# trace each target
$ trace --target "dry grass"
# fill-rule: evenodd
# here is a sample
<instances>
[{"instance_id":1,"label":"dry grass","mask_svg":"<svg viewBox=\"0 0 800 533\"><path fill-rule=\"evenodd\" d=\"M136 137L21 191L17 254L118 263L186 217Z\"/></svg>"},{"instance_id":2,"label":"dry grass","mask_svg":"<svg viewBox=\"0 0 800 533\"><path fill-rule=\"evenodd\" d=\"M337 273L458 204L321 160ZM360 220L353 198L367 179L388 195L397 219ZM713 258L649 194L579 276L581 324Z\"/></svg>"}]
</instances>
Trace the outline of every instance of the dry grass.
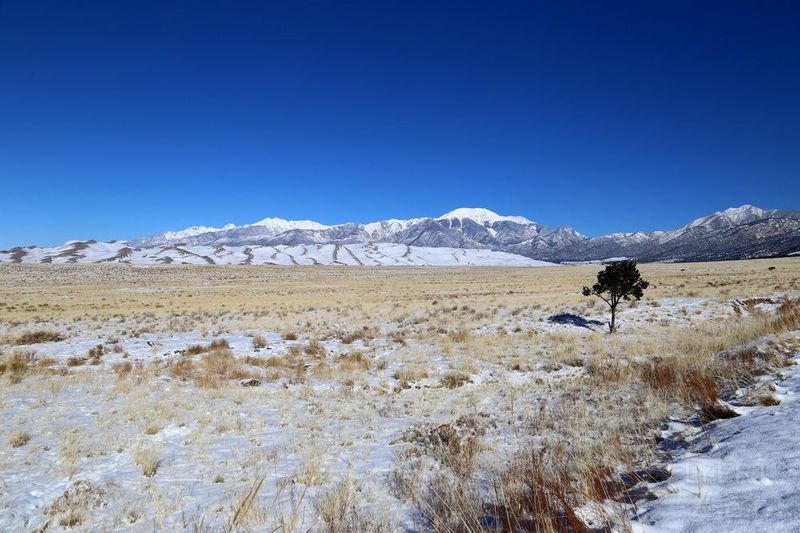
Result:
<instances>
[{"instance_id":1,"label":"dry grass","mask_svg":"<svg viewBox=\"0 0 800 533\"><path fill-rule=\"evenodd\" d=\"M466 383L470 382L470 377L467 373L452 371L444 375L441 379L441 384L445 387L449 389L453 389L461 386Z\"/></svg>"},{"instance_id":2,"label":"dry grass","mask_svg":"<svg viewBox=\"0 0 800 533\"><path fill-rule=\"evenodd\" d=\"M630 361L613 358L590 368L590 374L600 383L616 383L626 387L644 383L669 399L700 410L707 421L736 415L720 403L726 390L753 383L757 377L782 366L785 356L779 353L740 347L761 337L800 329L800 302L786 300L774 316L757 316L750 318L740 318L721 324L706 324L688 334L682 330L669 331L670 336L660 340L657 349L662 353L672 353L666 356L656 355Z\"/></svg>"},{"instance_id":3,"label":"dry grass","mask_svg":"<svg viewBox=\"0 0 800 533\"><path fill-rule=\"evenodd\" d=\"M13 448L18 448L23 446L29 442L31 438L30 434L25 431L17 431L12 433L8 440L9 445Z\"/></svg>"},{"instance_id":4,"label":"dry grass","mask_svg":"<svg viewBox=\"0 0 800 533\"><path fill-rule=\"evenodd\" d=\"M323 524L320 530L330 533L380 533L392 531L388 519L375 511L364 509L364 491L358 482L348 476L337 483L332 487L318 496L315 503L315 508Z\"/></svg>"},{"instance_id":5,"label":"dry grass","mask_svg":"<svg viewBox=\"0 0 800 533\"><path fill-rule=\"evenodd\" d=\"M188 356L199 355L214 351L219 351L231 348L226 339L216 339L207 345L191 345L182 351L183 355Z\"/></svg>"},{"instance_id":6,"label":"dry grass","mask_svg":"<svg viewBox=\"0 0 800 533\"><path fill-rule=\"evenodd\" d=\"M469 340L470 336L469 332L465 330L455 330L449 332L448 336L451 341L457 343L464 343Z\"/></svg>"},{"instance_id":7,"label":"dry grass","mask_svg":"<svg viewBox=\"0 0 800 533\"><path fill-rule=\"evenodd\" d=\"M248 516L252 511L256 497L262 486L264 479L263 477L256 481L253 485L240 499L235 506L231 521L226 531L234 531L247 521Z\"/></svg>"},{"instance_id":8,"label":"dry grass","mask_svg":"<svg viewBox=\"0 0 800 533\"><path fill-rule=\"evenodd\" d=\"M510 531L521 530L548 532L557 532L566 531L579 533L591 531L589 527L578 515L576 509L585 502L585 493L576 479L580 479L573 468L579 465L571 458L563 457L566 453L565 448L559 447L548 455L545 451L526 451L520 454L516 462L505 471L496 485L499 498L493 510L503 528Z\"/></svg>"},{"instance_id":9,"label":"dry grass","mask_svg":"<svg viewBox=\"0 0 800 533\"><path fill-rule=\"evenodd\" d=\"M75 475L111 452L123 453L130 441L115 441L115 431L128 431L128 439L170 443L172 423L181 429L179 456L189 463L159 470L158 458L177 456L143 444L130 449L135 462L150 479L136 478L150 487L165 483L166 473L186 476L174 485L189 492L200 482L225 492L219 508L209 509L197 530L274 530L314 527L331 531L382 530L372 512L388 501L383 493L371 502L366 489L383 491L384 476L365 476L364 484L337 478L340 464L363 473L365 452L401 428L424 421L414 437L397 445L396 494L419 510L421 530L478 531L493 523L506 530L543 531L624 526L624 518L601 515L600 523L581 524L574 509L600 501L623 502L628 496L621 476L658 460L656 438L666 417L700 417L704 422L722 415L731 392L786 363L782 351L760 345L740 347L767 334L781 345L784 331L800 328L796 305L789 303L776 316L760 309L778 291L800 290L800 259L681 265L642 265L642 275L654 284L637 309L622 317L618 336L546 322L559 312L602 319L602 308L586 303L577 289L594 278L597 266L571 266L536 269L396 269L169 267L136 268L112 266L66 265L0 267L0 322L7 333L0 348L0 374L23 385L0 387L0 406L35 397L40 416L60 417L76 407L57 401L81 393L89 401L97 427L77 427L65 433L58 453L63 475ZM16 351L8 340L48 323L72 339L101 338L102 352L57 354L49 360ZM251 332L283 332L285 342L237 341L235 354L226 343L205 341L175 354L167 343L139 351L142 341L179 332L199 331L203 338L241 339ZM268 482L251 494L251 482L269 471L287 473L276 482L291 491L289 513L265 506ZM98 530L109 524L105 511L63 509L58 518ZM160 517L180 516L184 495L168 499ZM152 509L129 509L138 527L157 517ZM29 429L35 442L46 443L41 429L16 418L10 425ZM776 399L761 387L747 401L769 405ZM234 380L253 376L265 386L245 389ZM207 464L222 449L226 450L226 464ZM284 445L271 442L273 431L288 436ZM168 521L163 530L192 527ZM694 299L684 305L659 299ZM314 498L302 504L307 485ZM131 352L131 360L120 359L124 347ZM69 364L81 366L61 376Z\"/></svg>"},{"instance_id":10,"label":"dry grass","mask_svg":"<svg viewBox=\"0 0 800 533\"><path fill-rule=\"evenodd\" d=\"M268 345L268 341L266 337L262 335L253 335L252 340L253 348L256 350L260 350L266 348Z\"/></svg>"},{"instance_id":11,"label":"dry grass","mask_svg":"<svg viewBox=\"0 0 800 533\"><path fill-rule=\"evenodd\" d=\"M252 267L153 266L144 271L122 265L0 265L0 301L7 304L0 320L17 324L31 323L35 317L69 320L89 318L101 323L120 315L153 316L156 323L184 325L180 317L197 317L198 327L205 313L216 313L225 308L259 313L265 309L284 310L292 319L265 325L272 331L283 331L297 339L296 325L319 319L320 310L345 306L357 309L365 318L358 326L374 327L369 316L381 317L379 323L390 323L415 309L423 309L439 316L470 316L473 322L483 322L474 316L486 312L484 302L503 303L509 310L522 307L526 309L547 308L557 304L561 309L586 305L585 299L574 289L594 279L597 269L596 265L538 268L372 268L368 270L335 267L287 269ZM780 290L800 290L800 263L796 258L707 263L641 265L642 275L653 283L642 304L656 298L696 296L702 298L767 294ZM107 298L109 292L134 287L142 291L122 293L125 297ZM453 303L459 303L458 311L437 312ZM461 304L477 309L478 313L461 312ZM447 331L464 327L456 323L448 325ZM275 287L279 290L263 292L260 287ZM243 325L252 326L252 321L245 317ZM768 271L767 266L777 266L776 270ZM485 322L493 320L488 313Z\"/></svg>"},{"instance_id":12,"label":"dry grass","mask_svg":"<svg viewBox=\"0 0 800 533\"><path fill-rule=\"evenodd\" d=\"M26 332L12 340L12 344L21 345L26 345L53 342L58 342L64 340L64 336L59 332L43 330L35 330L37 331Z\"/></svg>"},{"instance_id":13,"label":"dry grass","mask_svg":"<svg viewBox=\"0 0 800 533\"><path fill-rule=\"evenodd\" d=\"M429 375L425 369L410 367L403 367L395 371L393 377L400 382L400 386L403 388L408 388L411 383L427 378Z\"/></svg>"},{"instance_id":14,"label":"dry grass","mask_svg":"<svg viewBox=\"0 0 800 533\"><path fill-rule=\"evenodd\" d=\"M266 366L268 361L248 356L241 359L236 358L226 341L214 341L200 352L202 354L198 360L184 353L184 357L173 362L169 367L169 373L174 377L184 381L192 380L198 386L204 388L218 388L233 380L258 379L262 376L244 367L247 366Z\"/></svg>"},{"instance_id":15,"label":"dry grass","mask_svg":"<svg viewBox=\"0 0 800 533\"><path fill-rule=\"evenodd\" d=\"M314 340L305 345L303 349L306 354L312 357L317 358L324 358L327 352L324 346L318 341Z\"/></svg>"},{"instance_id":16,"label":"dry grass","mask_svg":"<svg viewBox=\"0 0 800 533\"><path fill-rule=\"evenodd\" d=\"M338 360L340 369L346 372L361 371L366 371L370 369L371 363L370 359L360 350L351 350L351 351L340 356Z\"/></svg>"},{"instance_id":17,"label":"dry grass","mask_svg":"<svg viewBox=\"0 0 800 533\"><path fill-rule=\"evenodd\" d=\"M4 356L0 352L0 375L6 375L10 383L15 384L20 382L31 370L31 366L35 359L35 351L30 349L23 349L15 348L8 354Z\"/></svg>"},{"instance_id":18,"label":"dry grass","mask_svg":"<svg viewBox=\"0 0 800 533\"><path fill-rule=\"evenodd\" d=\"M94 511L105 503L104 496L104 491L87 481L82 480L75 483L59 497L46 509L45 514L55 519L59 526L66 528L72 528L83 524Z\"/></svg>"},{"instance_id":19,"label":"dry grass","mask_svg":"<svg viewBox=\"0 0 800 533\"><path fill-rule=\"evenodd\" d=\"M780 404L782 402L777 398L770 394L763 394L758 396L757 401L758 405L765 406L775 406Z\"/></svg>"},{"instance_id":20,"label":"dry grass","mask_svg":"<svg viewBox=\"0 0 800 533\"><path fill-rule=\"evenodd\" d=\"M157 448L141 444L133 448L133 459L136 465L140 467L144 476L147 477L153 477L157 472L159 465L159 452Z\"/></svg>"},{"instance_id":21,"label":"dry grass","mask_svg":"<svg viewBox=\"0 0 800 533\"><path fill-rule=\"evenodd\" d=\"M198 355L204 353L208 351L208 347L201 345L191 345L183 350L183 355L188 356Z\"/></svg>"},{"instance_id":22,"label":"dry grass","mask_svg":"<svg viewBox=\"0 0 800 533\"><path fill-rule=\"evenodd\" d=\"M786 300L775 315L753 315L722 324L704 324L703 329L688 336L685 330L672 330L653 344L615 339L613 347L626 354L608 354L606 345L587 370L589 379L561 382L561 392L547 402L554 407L531 418L533 432L546 431L552 437L513 455L507 469L479 469L467 448L447 444L464 442L457 429L443 425L432 433L441 444L426 447L423 453L436 459L442 466L427 475L410 470L394 472L394 484L399 496L411 502L419 510L423 528L438 531L481 531L488 515L502 531L588 531L597 527L625 526L625 508L599 515L602 524L586 524L576 511L582 506L612 501L619 507L633 501L626 479L646 479L649 475L623 475L625 467L631 469L656 456L656 443L652 433L667 416L683 410L695 414L704 422L738 415L723 401L737 387L756 383L757 376L780 369L795 348L776 350L749 347L748 343L764 337L800 329L800 302ZM566 342L579 348L581 343L564 335L556 335L550 342ZM756 400L763 405L775 405L773 396L763 395ZM487 479L492 480L489 494L483 488ZM596 337L587 343L598 345Z\"/></svg>"}]
</instances>

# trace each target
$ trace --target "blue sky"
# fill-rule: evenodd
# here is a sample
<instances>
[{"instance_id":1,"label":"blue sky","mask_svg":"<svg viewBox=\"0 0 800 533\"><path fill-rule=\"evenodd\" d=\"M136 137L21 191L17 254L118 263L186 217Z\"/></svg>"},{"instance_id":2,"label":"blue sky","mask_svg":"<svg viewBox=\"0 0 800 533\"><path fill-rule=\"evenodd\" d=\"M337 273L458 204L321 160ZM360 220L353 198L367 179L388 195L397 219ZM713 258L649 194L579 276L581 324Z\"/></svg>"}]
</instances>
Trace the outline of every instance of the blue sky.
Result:
<instances>
[{"instance_id":1,"label":"blue sky","mask_svg":"<svg viewBox=\"0 0 800 533\"><path fill-rule=\"evenodd\" d=\"M800 3L796 2L286 2L70 1L0 0L0 182L4 199L0 215L0 247L36 243L48 246L72 238L128 238L199 224L249 223L269 216L314 219L324 223L439 215L456 207L486 207L503 214L523 215L549 225L569 224L586 234L673 228L703 214L745 203L778 208L800 208Z\"/></svg>"}]
</instances>

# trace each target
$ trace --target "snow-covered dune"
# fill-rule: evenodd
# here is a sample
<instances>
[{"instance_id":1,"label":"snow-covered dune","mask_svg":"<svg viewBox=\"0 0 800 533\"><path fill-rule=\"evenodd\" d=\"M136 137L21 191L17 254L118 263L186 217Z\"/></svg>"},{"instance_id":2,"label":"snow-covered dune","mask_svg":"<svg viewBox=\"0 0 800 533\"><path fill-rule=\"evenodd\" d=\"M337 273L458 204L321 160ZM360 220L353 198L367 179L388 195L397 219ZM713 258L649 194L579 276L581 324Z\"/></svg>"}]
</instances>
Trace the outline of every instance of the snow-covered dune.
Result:
<instances>
[{"instance_id":1,"label":"snow-covered dune","mask_svg":"<svg viewBox=\"0 0 800 533\"><path fill-rule=\"evenodd\" d=\"M474 249L419 247L393 243L362 243L342 245L336 244L254 246L233 246L167 245L144 248L135 248L124 242L71 241L61 246L46 248L37 247L19 248L0 252L0 263L122 263L142 265L153 264L295 265L344 265L389 266L415 265L424 266L544 266L552 264L515 254L481 249Z\"/></svg>"}]
</instances>

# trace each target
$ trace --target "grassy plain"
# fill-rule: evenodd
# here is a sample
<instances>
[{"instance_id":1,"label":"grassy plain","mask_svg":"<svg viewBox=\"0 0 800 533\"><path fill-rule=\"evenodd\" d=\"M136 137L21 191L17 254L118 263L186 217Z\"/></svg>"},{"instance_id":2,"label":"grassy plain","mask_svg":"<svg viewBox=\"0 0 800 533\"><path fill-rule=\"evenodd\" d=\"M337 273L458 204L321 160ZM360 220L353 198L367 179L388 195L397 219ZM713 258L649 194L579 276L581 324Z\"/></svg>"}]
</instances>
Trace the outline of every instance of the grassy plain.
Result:
<instances>
[{"instance_id":1,"label":"grassy plain","mask_svg":"<svg viewBox=\"0 0 800 533\"><path fill-rule=\"evenodd\" d=\"M660 442L668 419L711 421L733 405L769 404L770 379L797 347L800 258L639 266L651 286L642 301L624 305L615 336L604 333L605 304L580 295L582 285L591 285L599 265L580 265L534 268L229 267L86 265L0 265L0 413L4 419L0 434L0 525L6 529L113 528L214 530L297 530L350 531L526 529L552 530L627 525L638 484L630 484L630 474L665 461Z\"/></svg>"}]
</instances>

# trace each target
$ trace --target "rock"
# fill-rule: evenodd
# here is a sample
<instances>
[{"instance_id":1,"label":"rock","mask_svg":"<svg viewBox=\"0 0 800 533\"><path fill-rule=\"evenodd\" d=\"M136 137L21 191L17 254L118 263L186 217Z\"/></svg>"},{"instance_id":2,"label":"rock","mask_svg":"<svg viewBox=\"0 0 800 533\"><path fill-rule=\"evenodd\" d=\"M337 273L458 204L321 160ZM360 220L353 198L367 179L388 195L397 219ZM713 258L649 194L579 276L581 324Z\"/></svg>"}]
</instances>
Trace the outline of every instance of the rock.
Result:
<instances>
[{"instance_id":1,"label":"rock","mask_svg":"<svg viewBox=\"0 0 800 533\"><path fill-rule=\"evenodd\" d=\"M244 379L240 380L240 384L245 387L254 387L259 386L261 385L261 381L255 378L247 378L249 379Z\"/></svg>"}]
</instances>

